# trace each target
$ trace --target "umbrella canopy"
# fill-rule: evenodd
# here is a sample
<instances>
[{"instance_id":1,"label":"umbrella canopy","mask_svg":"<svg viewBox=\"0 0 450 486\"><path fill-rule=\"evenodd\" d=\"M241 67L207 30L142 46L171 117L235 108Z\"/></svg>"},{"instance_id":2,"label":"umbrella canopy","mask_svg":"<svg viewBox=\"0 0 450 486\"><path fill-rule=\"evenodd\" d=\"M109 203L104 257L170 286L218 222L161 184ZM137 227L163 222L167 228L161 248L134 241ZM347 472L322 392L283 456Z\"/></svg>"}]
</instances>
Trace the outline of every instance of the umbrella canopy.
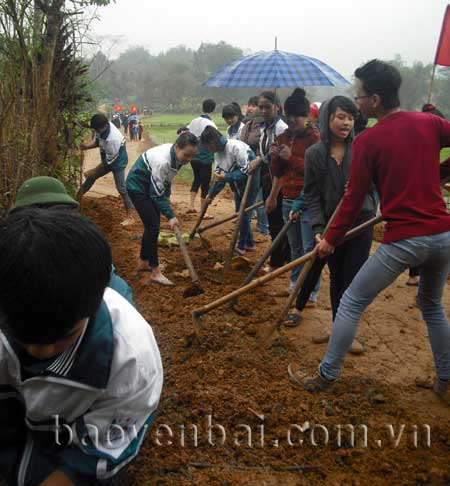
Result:
<instances>
[{"instance_id":1,"label":"umbrella canopy","mask_svg":"<svg viewBox=\"0 0 450 486\"><path fill-rule=\"evenodd\" d=\"M328 65L317 59L302 55L275 50L271 52L247 56L233 62L219 69L211 78L204 82L202 86L221 87L274 87L272 88L303 86L336 86L350 84L346 79Z\"/></svg>"}]
</instances>

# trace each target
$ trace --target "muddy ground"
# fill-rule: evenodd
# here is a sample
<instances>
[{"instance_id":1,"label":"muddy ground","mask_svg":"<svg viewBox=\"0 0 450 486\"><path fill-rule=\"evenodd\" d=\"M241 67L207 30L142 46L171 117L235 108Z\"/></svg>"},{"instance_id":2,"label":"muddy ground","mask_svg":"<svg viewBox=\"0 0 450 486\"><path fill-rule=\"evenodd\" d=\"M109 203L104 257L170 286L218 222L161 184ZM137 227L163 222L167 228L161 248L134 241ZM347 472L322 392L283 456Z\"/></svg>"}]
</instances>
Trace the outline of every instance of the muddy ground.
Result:
<instances>
[{"instance_id":1,"label":"muddy ground","mask_svg":"<svg viewBox=\"0 0 450 486\"><path fill-rule=\"evenodd\" d=\"M160 348L165 372L165 383L158 416L129 472L129 485L301 485L340 484L450 485L450 410L437 399L429 389L417 387L414 379L433 375L433 362L425 327L415 303L416 288L406 286L406 274L380 295L364 314L358 334L366 349L362 356L348 356L342 379L328 391L315 396L293 387L287 379L287 365L293 360L314 372L327 345L311 343L311 336L330 326L331 314L328 292L328 272L323 274L318 308L305 310L305 317L299 328L281 331L266 350L257 346L258 337L277 319L286 297L276 297L288 287L288 277L284 276L242 298L238 306L248 312L240 316L223 306L203 318L205 336L200 345L193 340L192 310L216 299L238 287L246 273L241 271L230 272L224 284L217 283L221 274L212 267L226 255L232 227L230 223L208 232L212 251L196 240L188 247L206 293L197 297L183 298L182 294L190 280L174 275L185 268L178 248L161 249L160 255L167 268L165 273L177 283L176 288L163 288L150 283L147 273L136 273L142 230L140 222L124 229L119 224L124 217L121 200L109 195L100 199L85 198L82 211L100 225L111 243L117 272L131 285L138 309L151 324ZM189 187L175 182L173 189L173 206L187 232L193 226L195 217L186 214ZM225 196L215 201L212 213L217 217L232 212L232 201ZM264 250L269 240L260 237L258 252L250 257L253 262ZM143 145L136 143L130 157L133 162ZM449 288L445 292L445 306L450 311ZM354 445L349 431L353 425L355 432ZM194 431L197 426L197 444Z\"/></svg>"}]
</instances>

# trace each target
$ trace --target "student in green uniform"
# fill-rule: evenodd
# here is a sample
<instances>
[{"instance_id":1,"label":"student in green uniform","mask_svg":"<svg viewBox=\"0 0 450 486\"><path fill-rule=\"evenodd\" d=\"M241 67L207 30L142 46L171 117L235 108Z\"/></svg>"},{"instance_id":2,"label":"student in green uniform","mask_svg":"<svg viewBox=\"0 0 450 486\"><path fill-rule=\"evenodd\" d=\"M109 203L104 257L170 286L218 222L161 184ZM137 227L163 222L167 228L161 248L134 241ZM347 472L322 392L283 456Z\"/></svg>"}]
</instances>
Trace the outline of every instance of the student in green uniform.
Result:
<instances>
[{"instance_id":1,"label":"student in green uniform","mask_svg":"<svg viewBox=\"0 0 450 486\"><path fill-rule=\"evenodd\" d=\"M122 198L126 212L127 218L122 222L122 226L126 226L134 223L132 216L132 204L127 192L125 182L125 170L128 163L128 157L126 149L125 138L115 125L109 121L104 114L96 114L91 118L90 125L92 129L97 133L94 142L81 144L81 150L87 150L100 147L101 163L94 168L85 172L86 179L82 187L82 194L87 193L97 180L112 171L114 178L117 190Z\"/></svg>"},{"instance_id":2,"label":"student in green uniform","mask_svg":"<svg viewBox=\"0 0 450 486\"><path fill-rule=\"evenodd\" d=\"M70 196L62 183L56 178L45 176L38 176L24 181L18 190L16 199L10 213L22 210L23 208L34 207L42 208L63 209L69 211L76 211L79 207L79 203ZM132 290L128 284L121 277L116 274L114 264L112 267L108 287L113 289L127 299L134 306Z\"/></svg>"},{"instance_id":3,"label":"student in green uniform","mask_svg":"<svg viewBox=\"0 0 450 486\"><path fill-rule=\"evenodd\" d=\"M163 275L159 266L158 253L158 239L160 227L160 213L167 217L172 228L179 223L171 207L169 199L171 190L171 182L182 166L191 162L198 152L198 140L196 136L187 131L178 136L175 144L165 144L149 149L139 157L129 172L126 183L128 193L144 225L145 230L142 239L141 246L139 271L151 271L150 281L154 283L166 286L174 286L172 282Z\"/></svg>"}]
</instances>

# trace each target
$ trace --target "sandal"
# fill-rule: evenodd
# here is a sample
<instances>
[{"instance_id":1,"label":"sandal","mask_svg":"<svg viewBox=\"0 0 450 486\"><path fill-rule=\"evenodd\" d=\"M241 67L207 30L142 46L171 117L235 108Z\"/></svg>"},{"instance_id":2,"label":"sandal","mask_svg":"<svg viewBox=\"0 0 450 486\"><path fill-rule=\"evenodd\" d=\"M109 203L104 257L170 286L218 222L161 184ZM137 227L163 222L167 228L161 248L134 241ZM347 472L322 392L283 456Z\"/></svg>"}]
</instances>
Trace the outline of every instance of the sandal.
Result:
<instances>
[{"instance_id":1,"label":"sandal","mask_svg":"<svg viewBox=\"0 0 450 486\"><path fill-rule=\"evenodd\" d=\"M166 277L163 275L161 276L156 278L152 278L151 277L150 282L153 283L163 286L168 286L173 287L176 285Z\"/></svg>"},{"instance_id":2,"label":"sandal","mask_svg":"<svg viewBox=\"0 0 450 486\"><path fill-rule=\"evenodd\" d=\"M190 209L185 213L190 214L196 214L197 212L197 210L195 209Z\"/></svg>"},{"instance_id":3,"label":"sandal","mask_svg":"<svg viewBox=\"0 0 450 486\"><path fill-rule=\"evenodd\" d=\"M289 313L286 317L283 323L285 327L289 328L293 328L298 326L301 322L302 320L302 316L298 314L293 313Z\"/></svg>"},{"instance_id":4,"label":"sandal","mask_svg":"<svg viewBox=\"0 0 450 486\"><path fill-rule=\"evenodd\" d=\"M207 214L205 214L203 218L205 220L210 220L215 218L211 215Z\"/></svg>"},{"instance_id":5,"label":"sandal","mask_svg":"<svg viewBox=\"0 0 450 486\"><path fill-rule=\"evenodd\" d=\"M123 227L131 225L135 223L135 221L133 217L130 216L128 217L120 223Z\"/></svg>"}]
</instances>

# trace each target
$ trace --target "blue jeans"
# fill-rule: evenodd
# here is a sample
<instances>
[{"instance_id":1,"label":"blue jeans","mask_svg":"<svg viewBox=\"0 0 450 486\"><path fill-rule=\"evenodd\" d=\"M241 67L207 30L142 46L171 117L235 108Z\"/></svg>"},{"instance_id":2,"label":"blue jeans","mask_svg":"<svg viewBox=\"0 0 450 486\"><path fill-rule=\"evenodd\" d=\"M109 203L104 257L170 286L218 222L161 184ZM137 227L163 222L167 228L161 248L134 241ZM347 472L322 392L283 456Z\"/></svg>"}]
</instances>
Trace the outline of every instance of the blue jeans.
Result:
<instances>
[{"instance_id":1,"label":"blue jeans","mask_svg":"<svg viewBox=\"0 0 450 486\"><path fill-rule=\"evenodd\" d=\"M309 212L306 210L304 210L300 220L303 245L303 249L305 254L313 250L315 246L315 237L313 229L311 223L311 218ZM317 301L319 289L320 289L320 276L314 288L314 290L310 295L309 300L315 302Z\"/></svg>"},{"instance_id":2,"label":"blue jeans","mask_svg":"<svg viewBox=\"0 0 450 486\"><path fill-rule=\"evenodd\" d=\"M122 198L124 205L125 209L127 210L133 207L131 200L128 194L126 186L125 169L114 171L113 172L110 165L102 163L101 167L91 176L87 178L84 182L82 186L82 195L89 191L96 181L98 179L104 176L112 171L115 182L116 188Z\"/></svg>"},{"instance_id":3,"label":"blue jeans","mask_svg":"<svg viewBox=\"0 0 450 486\"><path fill-rule=\"evenodd\" d=\"M269 234L269 230L268 221L266 213L265 206L263 205L256 209L257 224L256 224L259 234L264 236ZM262 189L260 188L256 198L256 202L263 201Z\"/></svg>"},{"instance_id":4,"label":"blue jeans","mask_svg":"<svg viewBox=\"0 0 450 486\"><path fill-rule=\"evenodd\" d=\"M354 339L362 313L378 294L392 283L409 267L420 267L419 305L426 323L438 377L442 380L450 380L450 326L441 301L443 291L450 268L450 231L430 236L417 237L381 245L362 267L342 297L334 323L331 336L326 353L320 366L321 372L325 378L332 380L339 377L346 353Z\"/></svg>"},{"instance_id":5,"label":"blue jeans","mask_svg":"<svg viewBox=\"0 0 450 486\"><path fill-rule=\"evenodd\" d=\"M292 224L287 232L287 236L291 250L291 260L294 260L303 256L304 252L304 245L302 237L301 222L299 219L298 221ZM289 199L283 199L282 204L282 211L284 222L287 222L289 218L289 214L292 208L293 200ZM292 270L290 278L291 284L290 283L291 288L294 286L302 269L303 265L297 267Z\"/></svg>"},{"instance_id":6,"label":"blue jeans","mask_svg":"<svg viewBox=\"0 0 450 486\"><path fill-rule=\"evenodd\" d=\"M251 247L255 246L251 225L251 218L249 212L244 212L239 229L239 237L237 247L242 250L246 250L246 247ZM247 198L246 207L253 205L255 201L259 184L259 179L254 176L253 183ZM232 187L234 195L235 207L236 212L239 211L244 190L239 190L234 186Z\"/></svg>"}]
</instances>

